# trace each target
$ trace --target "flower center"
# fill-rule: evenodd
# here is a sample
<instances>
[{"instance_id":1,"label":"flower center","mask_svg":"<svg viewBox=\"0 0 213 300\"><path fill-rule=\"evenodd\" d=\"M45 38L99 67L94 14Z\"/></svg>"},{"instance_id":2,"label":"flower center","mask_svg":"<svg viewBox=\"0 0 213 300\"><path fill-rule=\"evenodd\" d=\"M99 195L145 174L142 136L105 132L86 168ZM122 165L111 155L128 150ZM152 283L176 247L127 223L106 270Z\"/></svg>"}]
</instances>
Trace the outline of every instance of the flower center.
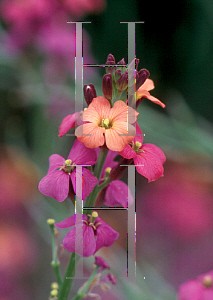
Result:
<instances>
[{"instance_id":1,"label":"flower center","mask_svg":"<svg viewBox=\"0 0 213 300\"><path fill-rule=\"evenodd\" d=\"M88 221L84 220L83 221L83 222L92 227L93 227L94 231L95 230L97 229L97 225L98 226L102 223L98 223L94 225L95 220L98 216L98 213L94 211L92 214L93 215L88 215L89 219L88 217Z\"/></svg>"},{"instance_id":2,"label":"flower center","mask_svg":"<svg viewBox=\"0 0 213 300\"><path fill-rule=\"evenodd\" d=\"M143 145L139 142L137 140L134 144L134 142L132 142L132 148L136 153L145 152L141 149L139 148Z\"/></svg>"},{"instance_id":3,"label":"flower center","mask_svg":"<svg viewBox=\"0 0 213 300\"><path fill-rule=\"evenodd\" d=\"M98 126L103 127L105 127L103 128L108 129L112 127L108 118L104 119L103 118L100 125Z\"/></svg>"},{"instance_id":4,"label":"flower center","mask_svg":"<svg viewBox=\"0 0 213 300\"><path fill-rule=\"evenodd\" d=\"M202 282L205 287L210 288L212 287L213 281L211 276L210 275L206 275L203 279L203 281Z\"/></svg>"},{"instance_id":5,"label":"flower center","mask_svg":"<svg viewBox=\"0 0 213 300\"><path fill-rule=\"evenodd\" d=\"M75 164L71 162L73 161L70 159L66 159L64 165L59 169L62 170L68 174L69 175L71 174L75 167Z\"/></svg>"}]
</instances>

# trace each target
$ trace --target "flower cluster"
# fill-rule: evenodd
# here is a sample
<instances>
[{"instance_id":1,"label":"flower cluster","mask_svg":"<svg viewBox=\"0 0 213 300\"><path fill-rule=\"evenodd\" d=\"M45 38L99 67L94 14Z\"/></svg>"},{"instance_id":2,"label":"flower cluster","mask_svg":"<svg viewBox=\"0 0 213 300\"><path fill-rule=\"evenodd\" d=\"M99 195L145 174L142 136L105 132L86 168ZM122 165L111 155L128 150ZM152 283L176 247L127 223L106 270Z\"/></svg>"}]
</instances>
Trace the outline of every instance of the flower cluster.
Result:
<instances>
[{"instance_id":1,"label":"flower cluster","mask_svg":"<svg viewBox=\"0 0 213 300\"><path fill-rule=\"evenodd\" d=\"M143 134L137 122L139 114L136 109L144 97L161 106L165 106L161 101L150 95L149 91L154 88L153 80L148 79L150 73L145 69L137 71L139 59L134 60L128 67L123 59L116 64L113 55L109 54L106 64L106 73L103 77L102 86L103 96L97 96L94 84L85 85L83 89L85 100L88 107L82 111L66 116L59 127L59 136L61 137L76 126L75 131L76 139L67 159L57 154L51 155L49 159L49 169L47 174L39 183L40 192L61 202L68 197L73 201L76 197L84 201L84 211L83 215L75 214L54 225L59 229L70 228L63 241L63 247L70 252L74 252L83 257L90 257L103 247L109 247L119 238L119 233L106 223L93 209L98 206L100 198L103 202L102 205L113 207L121 206L126 207L132 204L134 200L128 187L121 179L124 171L130 164L134 164L138 173L147 178L149 182L157 179L163 175L163 165L166 159L164 153L157 146L150 144L143 144ZM132 83L128 78L132 76L132 70L134 70L135 78L135 95L127 94L128 84ZM120 162L113 160L120 155ZM107 280L112 280L112 275L108 275Z\"/></svg>"}]
</instances>

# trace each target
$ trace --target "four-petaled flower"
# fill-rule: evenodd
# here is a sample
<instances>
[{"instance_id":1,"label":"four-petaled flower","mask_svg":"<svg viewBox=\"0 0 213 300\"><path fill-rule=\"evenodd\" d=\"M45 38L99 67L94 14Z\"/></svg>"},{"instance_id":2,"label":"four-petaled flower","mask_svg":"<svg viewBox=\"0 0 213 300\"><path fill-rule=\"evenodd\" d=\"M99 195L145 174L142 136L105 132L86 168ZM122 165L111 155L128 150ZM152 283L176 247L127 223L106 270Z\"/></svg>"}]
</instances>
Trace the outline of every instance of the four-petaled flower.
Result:
<instances>
[{"instance_id":1,"label":"four-petaled flower","mask_svg":"<svg viewBox=\"0 0 213 300\"><path fill-rule=\"evenodd\" d=\"M53 198L60 202L64 201L67 197L69 193L72 195L74 191L80 199L85 199L90 193L93 189L97 183L97 179L87 168L82 168L82 172L77 166L86 165L92 165L96 163L97 157L95 150L86 148L82 143L76 140L68 156L68 159L66 160L61 156L57 154L51 155L49 159L49 169L47 175L40 181L39 186L39 191L45 195Z\"/></svg>"},{"instance_id":2,"label":"four-petaled flower","mask_svg":"<svg viewBox=\"0 0 213 300\"><path fill-rule=\"evenodd\" d=\"M213 298L213 270L209 272L201 275L194 279L192 279L184 283L179 287L178 294L178 300L212 300Z\"/></svg>"},{"instance_id":3,"label":"four-petaled flower","mask_svg":"<svg viewBox=\"0 0 213 300\"><path fill-rule=\"evenodd\" d=\"M110 149L114 151L122 151L127 144L133 140L135 131L132 124L136 121L138 113L132 108L127 106L124 102L120 100L116 101L113 107L111 108L109 101L105 98L101 96L93 99L91 103L87 109L83 113L83 118L84 124L76 128L75 134L80 141L88 148L96 148L99 146L103 146L106 142L106 146ZM130 119L130 114L132 121L128 123L128 117Z\"/></svg>"},{"instance_id":4,"label":"four-petaled flower","mask_svg":"<svg viewBox=\"0 0 213 300\"><path fill-rule=\"evenodd\" d=\"M63 245L66 250L70 252L75 252L80 255L84 257L88 257L95 254L99 249L105 246L108 247L112 245L119 237L119 233L112 228L99 217L97 212L93 212L91 216L82 215L82 219L79 223L79 219L74 215L58 223L54 223L56 227L61 229L66 228L73 227L66 235L63 241ZM80 232L83 234L76 234L76 228ZM77 222L75 224L75 217Z\"/></svg>"},{"instance_id":5,"label":"four-petaled flower","mask_svg":"<svg viewBox=\"0 0 213 300\"><path fill-rule=\"evenodd\" d=\"M138 172L139 173L148 179L149 182L158 179L159 177L163 176L164 169L162 165L163 165L166 159L165 155L164 154L161 149L156 146L152 144L143 144L143 137L142 132L140 128L136 122L136 135L131 143L125 147L123 151L119 152L120 155L127 159L131 159L133 158L134 163Z\"/></svg>"}]
</instances>

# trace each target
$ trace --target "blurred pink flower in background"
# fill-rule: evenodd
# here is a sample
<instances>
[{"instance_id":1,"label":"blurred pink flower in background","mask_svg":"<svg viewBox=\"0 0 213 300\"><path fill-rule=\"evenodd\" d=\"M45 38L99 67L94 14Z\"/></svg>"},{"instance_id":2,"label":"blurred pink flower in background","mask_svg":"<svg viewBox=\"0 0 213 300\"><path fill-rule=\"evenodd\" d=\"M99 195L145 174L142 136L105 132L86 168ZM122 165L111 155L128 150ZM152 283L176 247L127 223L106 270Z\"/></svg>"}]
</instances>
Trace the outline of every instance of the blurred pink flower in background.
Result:
<instances>
[{"instance_id":1,"label":"blurred pink flower in background","mask_svg":"<svg viewBox=\"0 0 213 300\"><path fill-rule=\"evenodd\" d=\"M184 283L179 287L178 296L178 300L212 300L213 298L213 271L208 272L208 273L201 275L198 277L194 279L192 279Z\"/></svg>"},{"instance_id":2,"label":"blurred pink flower in background","mask_svg":"<svg viewBox=\"0 0 213 300\"><path fill-rule=\"evenodd\" d=\"M104 0L77 0L79 1L73 0L62 0L62 2L64 6L71 14L72 15L76 17L81 17L88 14L98 14L102 12L106 6L106 1Z\"/></svg>"}]
</instances>

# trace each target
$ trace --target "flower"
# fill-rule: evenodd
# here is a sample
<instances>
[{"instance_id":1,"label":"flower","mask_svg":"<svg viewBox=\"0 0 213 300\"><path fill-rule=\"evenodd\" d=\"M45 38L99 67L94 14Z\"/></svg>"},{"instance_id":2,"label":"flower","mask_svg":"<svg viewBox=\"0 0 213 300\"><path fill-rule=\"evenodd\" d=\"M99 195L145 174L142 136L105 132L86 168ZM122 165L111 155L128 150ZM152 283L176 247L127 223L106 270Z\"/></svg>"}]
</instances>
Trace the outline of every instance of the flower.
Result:
<instances>
[{"instance_id":1,"label":"flower","mask_svg":"<svg viewBox=\"0 0 213 300\"><path fill-rule=\"evenodd\" d=\"M109 265L107 263L103 258L99 256L95 256L95 265L98 265L99 267L99 271L101 271L105 269L110 269Z\"/></svg>"},{"instance_id":2,"label":"flower","mask_svg":"<svg viewBox=\"0 0 213 300\"><path fill-rule=\"evenodd\" d=\"M96 148L105 144L108 148L114 151L122 151L129 142L133 140L134 136L134 126L131 124L134 123L137 117L138 113L130 107L127 106L124 102L120 100L116 101L113 107L111 108L109 101L105 98L101 96L93 99L87 110L83 112L83 122L88 122L80 126L76 129L75 133L77 137L86 147L91 148ZM128 112L132 117L134 113L134 120L130 125L128 122ZM126 134L133 134L133 136Z\"/></svg>"},{"instance_id":3,"label":"flower","mask_svg":"<svg viewBox=\"0 0 213 300\"><path fill-rule=\"evenodd\" d=\"M201 275L194 279L188 281L182 284L179 288L178 295L178 299L181 300L212 300L213 298L213 271L208 272L208 273Z\"/></svg>"},{"instance_id":4,"label":"flower","mask_svg":"<svg viewBox=\"0 0 213 300\"><path fill-rule=\"evenodd\" d=\"M79 168L76 169L75 166L87 164L92 165L96 163L97 157L95 150L86 148L83 144L76 140L68 156L68 159L66 160L58 154L54 154L50 156L49 160L50 164L48 172L46 176L40 181L39 186L39 191L45 195L53 198L60 202L64 201L67 197L70 190L70 186L72 187L79 198L85 199L85 197L89 195L97 183L97 179L87 168L82 168L82 172L81 174ZM77 176L82 183L82 176L83 178L83 188L79 185L76 192L76 178ZM69 184L71 179L72 185ZM83 190L83 198L82 196L82 189Z\"/></svg>"},{"instance_id":5,"label":"flower","mask_svg":"<svg viewBox=\"0 0 213 300\"><path fill-rule=\"evenodd\" d=\"M133 158L134 163L138 172L139 173L148 179L149 182L157 179L162 176L164 171L163 166L162 166L166 159L165 155L164 154L161 149L156 146L152 144L143 144L143 137L142 132L140 128L136 122L136 135L134 139L130 144L131 145L126 145L126 146L123 151L119 152L120 155L127 159L131 159Z\"/></svg>"},{"instance_id":6,"label":"flower","mask_svg":"<svg viewBox=\"0 0 213 300\"><path fill-rule=\"evenodd\" d=\"M136 94L136 100L137 100L136 104L137 108L138 106L142 100L142 97L144 97L157 104L164 108L166 106L160 100L150 95L149 91L153 89L154 89L154 84L152 80L150 79L146 79L146 80L140 87L137 91Z\"/></svg>"},{"instance_id":7,"label":"flower","mask_svg":"<svg viewBox=\"0 0 213 300\"><path fill-rule=\"evenodd\" d=\"M129 200L128 197L128 185L122 181L120 180L114 180L108 184L105 191L104 204L110 207L114 207L122 205L123 207L127 207L133 203L133 198L130 192L129 196ZM107 175L108 177L110 172L117 164L118 166L118 162L114 161L114 159L117 155L119 153L109 150L103 168L100 180L100 182L103 182L106 178ZM127 203L128 200L128 204Z\"/></svg>"},{"instance_id":8,"label":"flower","mask_svg":"<svg viewBox=\"0 0 213 300\"><path fill-rule=\"evenodd\" d=\"M58 223L54 223L56 227L61 229L66 228L73 227L66 235L63 241L63 245L66 250L70 252L75 252L79 255L82 255L82 237L78 235L76 237L76 228L80 229L82 225L83 247L83 257L88 257L95 254L99 249L105 246L108 247L112 245L119 237L119 233L112 228L99 217L97 212L93 212L91 216L82 215L83 222L77 222L75 225L75 215L72 216Z\"/></svg>"}]
</instances>

